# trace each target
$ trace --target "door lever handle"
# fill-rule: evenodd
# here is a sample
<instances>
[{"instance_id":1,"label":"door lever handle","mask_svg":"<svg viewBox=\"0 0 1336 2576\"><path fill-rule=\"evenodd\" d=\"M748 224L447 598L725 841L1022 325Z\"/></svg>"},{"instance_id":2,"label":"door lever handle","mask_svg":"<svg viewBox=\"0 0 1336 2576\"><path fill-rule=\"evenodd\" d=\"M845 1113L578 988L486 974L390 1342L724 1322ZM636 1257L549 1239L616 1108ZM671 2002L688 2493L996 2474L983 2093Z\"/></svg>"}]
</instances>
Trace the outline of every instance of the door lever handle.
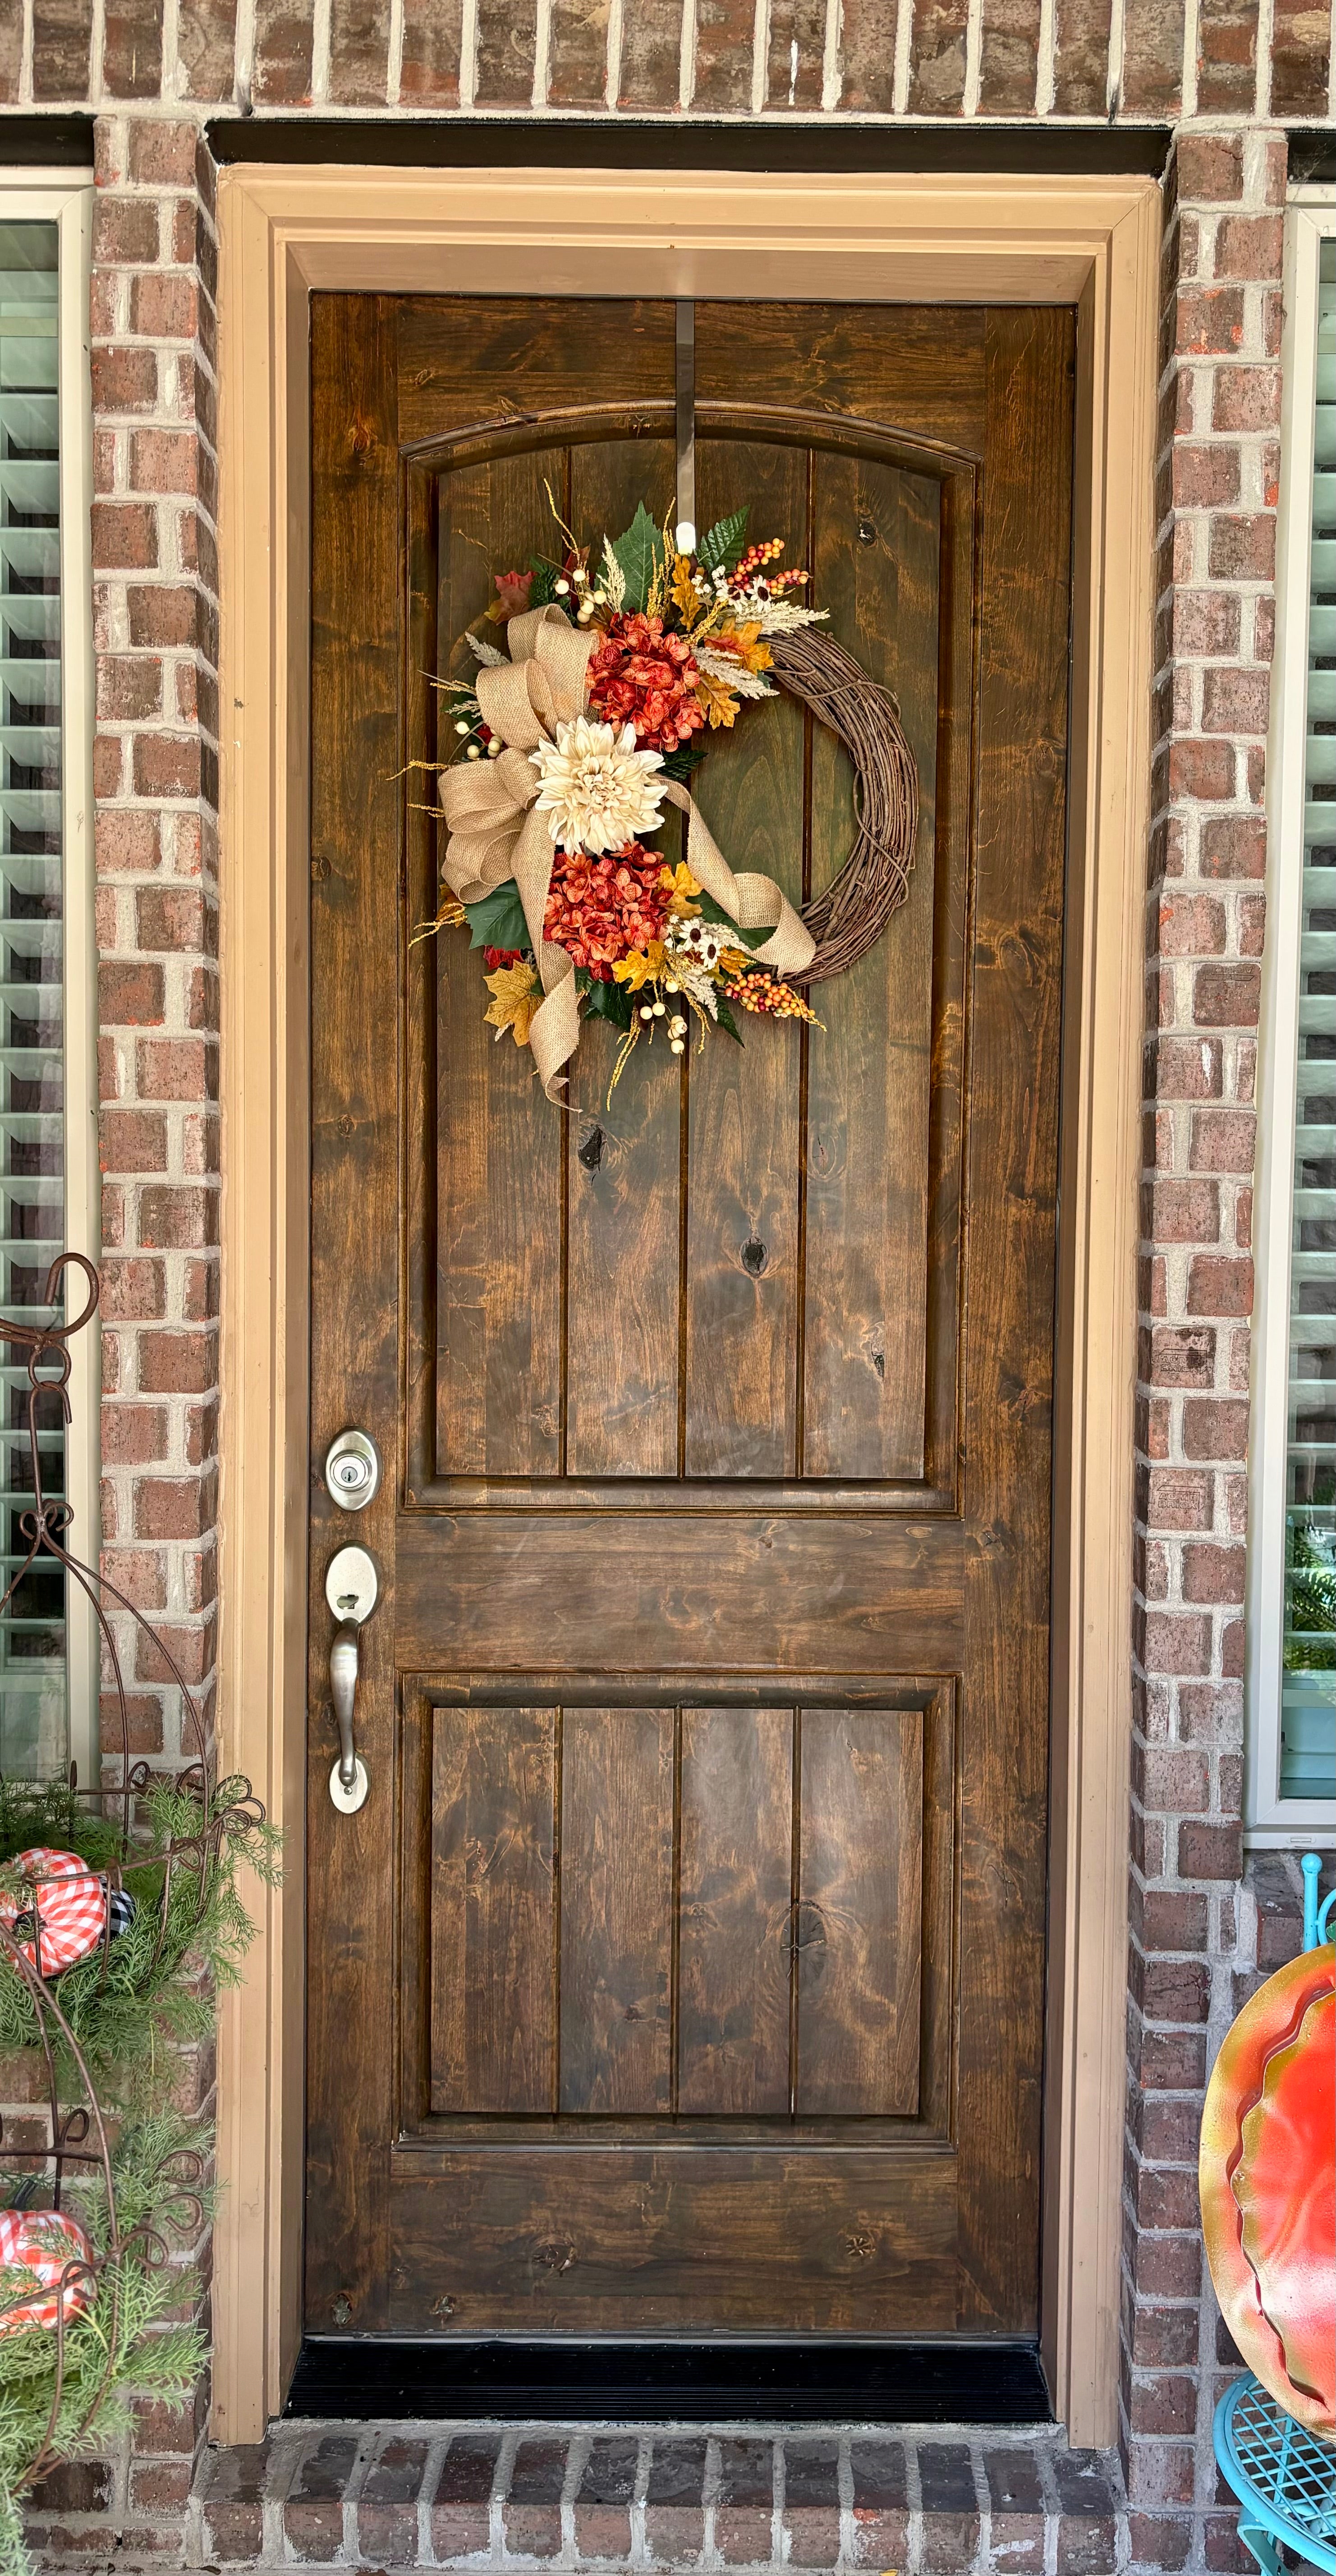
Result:
<instances>
[{"instance_id":1,"label":"door lever handle","mask_svg":"<svg viewBox=\"0 0 1336 2576\"><path fill-rule=\"evenodd\" d=\"M330 1651L329 1668L331 1691L340 1740L339 1779L344 1791L354 1788L358 1766L355 1749L354 1718L359 1656L358 1649L359 1628L355 1621L346 1618L336 1630Z\"/></svg>"},{"instance_id":2,"label":"door lever handle","mask_svg":"<svg viewBox=\"0 0 1336 2576\"><path fill-rule=\"evenodd\" d=\"M349 1547L339 1550L327 1570L325 1588L327 1601L338 1622L329 1652L330 1691L339 1734L340 1752L330 1772L329 1788L332 1802L343 1813L356 1813L367 1799L369 1783L365 1766L356 1751L355 1722L361 1627L375 1606L379 1587L375 1567L365 1548Z\"/></svg>"}]
</instances>

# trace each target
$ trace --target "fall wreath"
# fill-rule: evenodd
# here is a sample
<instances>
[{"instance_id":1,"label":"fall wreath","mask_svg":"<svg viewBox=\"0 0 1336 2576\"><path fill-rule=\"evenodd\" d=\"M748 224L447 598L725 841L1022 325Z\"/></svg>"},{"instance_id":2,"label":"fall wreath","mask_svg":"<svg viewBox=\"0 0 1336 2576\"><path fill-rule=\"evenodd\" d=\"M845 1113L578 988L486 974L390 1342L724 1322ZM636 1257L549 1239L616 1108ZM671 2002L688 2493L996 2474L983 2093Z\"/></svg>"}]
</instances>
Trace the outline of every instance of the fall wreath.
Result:
<instances>
[{"instance_id":1,"label":"fall wreath","mask_svg":"<svg viewBox=\"0 0 1336 2576\"><path fill-rule=\"evenodd\" d=\"M488 1023L529 1049L550 1097L579 1045L582 1017L601 1016L622 1032L614 1083L632 1047L662 1032L672 1057L684 1053L691 1019L741 1040L735 1011L814 1022L805 989L850 967L876 940L907 891L917 819L917 776L893 700L821 626L827 612L799 600L808 572L780 567L783 540L748 544L745 508L712 526L688 555L641 503L629 528L604 540L598 564L559 519L560 550L494 577L495 599L464 641L477 669L439 682L454 729L453 757L440 770L440 817L446 826L440 911L422 933L465 926L484 955ZM731 729L748 705L781 689L799 698L848 748L855 772L856 839L841 872L801 915L768 875L732 872L685 784L717 732ZM686 815L684 859L672 868L653 844L668 805Z\"/></svg>"}]
</instances>

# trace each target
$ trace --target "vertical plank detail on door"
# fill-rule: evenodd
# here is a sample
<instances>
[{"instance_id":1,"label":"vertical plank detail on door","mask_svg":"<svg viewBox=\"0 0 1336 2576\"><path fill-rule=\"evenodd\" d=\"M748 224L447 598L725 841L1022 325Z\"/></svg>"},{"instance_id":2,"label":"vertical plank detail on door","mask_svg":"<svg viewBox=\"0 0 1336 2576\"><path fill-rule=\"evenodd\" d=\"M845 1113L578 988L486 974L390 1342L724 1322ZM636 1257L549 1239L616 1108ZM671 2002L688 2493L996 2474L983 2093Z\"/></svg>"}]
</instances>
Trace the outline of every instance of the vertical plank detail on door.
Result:
<instances>
[{"instance_id":1,"label":"vertical plank detail on door","mask_svg":"<svg viewBox=\"0 0 1336 2576\"><path fill-rule=\"evenodd\" d=\"M431 2099L434 2112L550 2112L554 2045L554 1713L547 1709L438 1707L434 1713L431 1785Z\"/></svg>"},{"instance_id":2,"label":"vertical plank detail on door","mask_svg":"<svg viewBox=\"0 0 1336 2576\"><path fill-rule=\"evenodd\" d=\"M923 1719L921 1710L841 1711L807 1709L803 1714L801 1764L801 1852L794 1936L798 1959L798 2054L795 2108L800 2115L908 2114L918 2107L922 1917Z\"/></svg>"},{"instance_id":3,"label":"vertical plank detail on door","mask_svg":"<svg viewBox=\"0 0 1336 2576\"><path fill-rule=\"evenodd\" d=\"M689 1476L790 1477L796 1468L800 1030L737 1013L744 1046L713 1035L691 1061L684 1472ZM730 866L772 875L795 905L802 904L805 714L791 698L779 697L747 708L734 736L720 735L691 787ZM785 535L790 563L805 561L807 456L804 448L715 439L698 444L698 514L702 529L744 504L750 506L749 533Z\"/></svg>"},{"instance_id":4,"label":"vertical plank detail on door","mask_svg":"<svg viewBox=\"0 0 1336 2576\"><path fill-rule=\"evenodd\" d=\"M825 1030L809 1047L805 1315L804 1472L808 1475L918 1480L924 1474L930 1085L932 1048L934 791L937 729L939 494L936 484L869 459L822 452L816 457L816 598L831 610L831 631L896 695L919 772L922 812L910 893L889 934L849 972L814 989L812 999ZM813 744L812 893L819 894L844 861L853 830L852 772L832 736L818 728Z\"/></svg>"},{"instance_id":5,"label":"vertical plank detail on door","mask_svg":"<svg viewBox=\"0 0 1336 2576\"><path fill-rule=\"evenodd\" d=\"M562 1776L560 1976L560 2107L563 2112L640 2114L669 2112L672 2092L672 1915L674 1844L674 1713L671 1708L568 1708L564 1714Z\"/></svg>"},{"instance_id":6,"label":"vertical plank detail on door","mask_svg":"<svg viewBox=\"0 0 1336 2576\"><path fill-rule=\"evenodd\" d=\"M686 1708L682 1720L678 2109L683 2112L785 2116L789 2107L789 1941L793 1715L788 1709Z\"/></svg>"},{"instance_id":7,"label":"vertical plank detail on door","mask_svg":"<svg viewBox=\"0 0 1336 2576\"><path fill-rule=\"evenodd\" d=\"M608 1092L619 1038L607 1023L589 1025L571 1072L570 1101L577 1114L567 1119L569 1266L567 1345L567 1472L573 1476L677 1476L680 1470L679 1431L683 1071L669 1054L664 1023L637 1045L614 1091ZM661 440L612 439L571 450L571 524L599 553L604 532L615 538L629 524L641 499L662 518L672 498L672 450ZM659 835L666 861L677 856L675 823Z\"/></svg>"},{"instance_id":8,"label":"vertical plank detail on door","mask_svg":"<svg viewBox=\"0 0 1336 2576\"><path fill-rule=\"evenodd\" d=\"M561 1448L562 1126L534 1081L532 1055L484 1023L483 961L457 930L434 942L438 980L438 1249L437 1461L440 1474L558 1474ZM499 458L440 478L440 635L451 654L450 676L471 679L477 665L462 636L470 622L477 626L490 599L492 566L526 562L551 525L543 475L564 484L564 451ZM441 713L442 739L455 748L451 717Z\"/></svg>"}]
</instances>

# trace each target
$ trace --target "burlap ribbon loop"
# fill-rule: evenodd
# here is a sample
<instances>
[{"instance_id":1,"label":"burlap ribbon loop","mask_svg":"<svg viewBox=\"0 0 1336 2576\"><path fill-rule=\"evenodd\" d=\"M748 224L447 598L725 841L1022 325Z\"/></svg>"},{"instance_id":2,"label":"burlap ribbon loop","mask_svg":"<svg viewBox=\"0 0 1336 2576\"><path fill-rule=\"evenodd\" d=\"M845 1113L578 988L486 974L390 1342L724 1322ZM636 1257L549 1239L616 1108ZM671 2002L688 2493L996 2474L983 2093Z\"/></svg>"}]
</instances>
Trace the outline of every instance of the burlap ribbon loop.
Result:
<instances>
[{"instance_id":1,"label":"burlap ribbon loop","mask_svg":"<svg viewBox=\"0 0 1336 2576\"><path fill-rule=\"evenodd\" d=\"M544 818L533 809L542 781L528 754L586 710L588 663L597 638L576 631L558 608L547 606L508 621L509 663L480 668L475 687L483 721L506 746L497 758L454 765L440 773L441 803L449 830L441 874L461 903L473 903L514 877L546 996L530 1024L529 1041L541 1080L549 1098L579 1044L580 1022L574 964L567 951L544 937L545 914L556 848ZM662 795L687 816L686 863L706 892L741 929L773 928L773 936L752 951L758 962L785 974L803 971L815 952L814 940L775 882L759 873L733 875L685 786L664 778Z\"/></svg>"}]
</instances>

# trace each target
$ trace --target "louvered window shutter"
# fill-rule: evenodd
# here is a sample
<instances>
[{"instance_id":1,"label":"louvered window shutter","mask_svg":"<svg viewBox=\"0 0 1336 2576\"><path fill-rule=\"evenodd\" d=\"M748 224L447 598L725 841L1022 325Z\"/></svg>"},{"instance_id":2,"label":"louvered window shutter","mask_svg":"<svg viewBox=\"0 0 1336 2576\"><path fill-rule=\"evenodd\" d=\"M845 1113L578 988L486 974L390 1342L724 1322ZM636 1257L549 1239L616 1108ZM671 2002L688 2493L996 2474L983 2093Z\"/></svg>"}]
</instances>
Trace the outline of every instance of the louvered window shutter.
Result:
<instances>
[{"instance_id":1,"label":"louvered window shutter","mask_svg":"<svg viewBox=\"0 0 1336 2576\"><path fill-rule=\"evenodd\" d=\"M64 1228L62 975L61 576L58 365L58 230L54 222L0 222L0 837L0 999L0 1299L6 1312L41 1313L48 1264L61 1246ZM0 1621L0 1769L12 1778L60 1768L67 1743L65 1596L61 1570L48 1559L27 1577ZM33 1500L26 1434L27 1374L19 1353L0 1347L0 1561L7 1586L28 1551L20 1519ZM43 1482L48 1495L63 1493L65 1460L59 1407L47 1399L41 1417Z\"/></svg>"},{"instance_id":2,"label":"louvered window shutter","mask_svg":"<svg viewBox=\"0 0 1336 2576\"><path fill-rule=\"evenodd\" d=\"M1290 1321L1284 1660L1281 1712L1280 1797L1331 1798L1336 1792L1336 239L1323 243L1320 265L1301 905L1301 932Z\"/></svg>"}]
</instances>

